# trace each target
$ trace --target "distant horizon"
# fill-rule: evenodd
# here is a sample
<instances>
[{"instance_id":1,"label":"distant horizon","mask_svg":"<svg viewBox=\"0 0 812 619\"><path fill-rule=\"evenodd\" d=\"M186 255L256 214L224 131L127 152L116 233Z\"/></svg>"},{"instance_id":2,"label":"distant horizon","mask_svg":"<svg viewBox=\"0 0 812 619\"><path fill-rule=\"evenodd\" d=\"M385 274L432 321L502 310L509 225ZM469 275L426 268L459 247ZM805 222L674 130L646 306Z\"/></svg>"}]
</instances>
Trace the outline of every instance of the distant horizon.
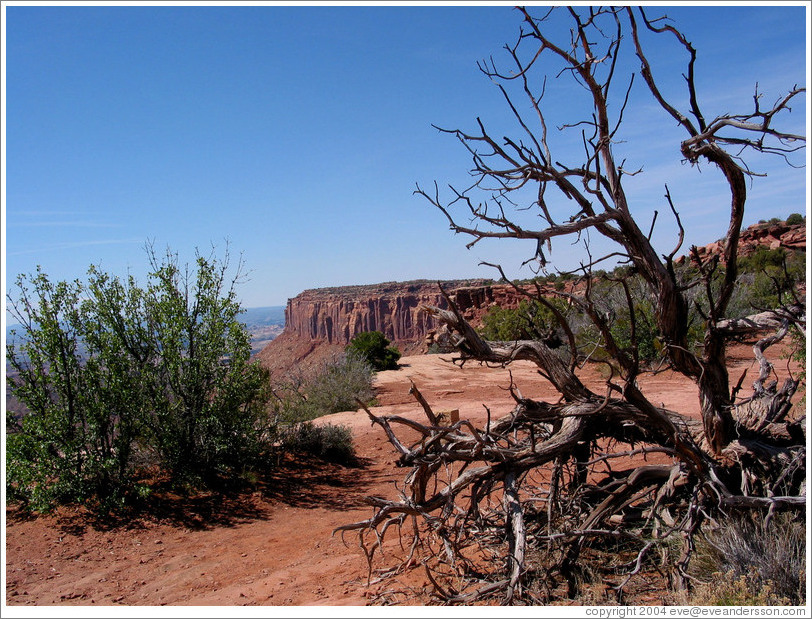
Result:
<instances>
[{"instance_id":1,"label":"distant horizon","mask_svg":"<svg viewBox=\"0 0 812 619\"><path fill-rule=\"evenodd\" d=\"M525 279L534 274L523 262L533 253L534 242L484 241L467 250L468 236L452 234L444 215L413 191L438 185L441 196L470 183L470 155L455 138L434 127L476 131L478 118L497 136L522 134L501 94L476 66L489 57L506 67L505 44L513 44L522 21L511 5L369 5L181 4L28 5L11 1L2 4L6 69L3 87L3 265L8 295L18 274L33 273L38 264L54 280L83 279L90 264L119 277L131 273L144 282L148 266L144 245L177 252L181 263L193 263L195 249L245 261L245 279L237 289L243 307L279 307L304 290L422 279L498 279L498 272L482 263L501 263L509 277ZM648 6L650 14L666 13L695 46L698 99L707 117L751 110L755 85L770 104L795 84L806 85L809 3L782 4ZM649 98L638 74L616 144L618 160L628 158L624 184L635 219L646 228L659 212L651 241L659 253L669 253L677 236L677 225L663 194L667 184L685 231L685 246L706 244L725 234L730 201L722 177L715 168L684 165L678 143L685 135ZM750 179L744 225L809 210L809 165L801 172L774 157L755 156L746 160L757 176ZM670 37L660 37L649 55L664 92L683 108L685 53ZM582 90L551 74L544 103L551 130L581 118L574 103ZM566 238L553 239L550 270L573 270L585 254ZM800 134L809 127L809 101L780 118ZM581 141L566 139L555 145L558 159L580 161ZM640 69L631 54L619 61L617 74ZM626 90L619 76L611 113L616 114ZM565 26L554 12L549 31L566 38ZM809 151L792 156L793 165L809 163ZM591 250L602 250L593 234Z\"/></svg>"},{"instance_id":2,"label":"distant horizon","mask_svg":"<svg viewBox=\"0 0 812 619\"><path fill-rule=\"evenodd\" d=\"M359 288L380 286L388 284L402 284L423 283L428 284L439 281L444 282L469 281L483 280L498 281L498 277L476 276L472 277L444 278L418 278L402 280L387 280L364 283L346 284L338 286L321 286L313 288L302 288L293 297L288 297L284 302L261 305L246 305L241 302L241 307L245 310L280 309L287 309L288 302L292 299L308 291L327 290L339 288ZM780 215L775 215L767 219L763 219L742 227L742 229L746 229L757 224L761 221L768 221L774 217L779 217L783 222L791 213L787 213ZM21 326L17 323L12 323L6 322L7 329L16 326ZM705 243L699 244L700 247L714 243L710 240ZM806 218L808 213L802 213ZM681 255L687 255L687 249L686 253Z\"/></svg>"}]
</instances>

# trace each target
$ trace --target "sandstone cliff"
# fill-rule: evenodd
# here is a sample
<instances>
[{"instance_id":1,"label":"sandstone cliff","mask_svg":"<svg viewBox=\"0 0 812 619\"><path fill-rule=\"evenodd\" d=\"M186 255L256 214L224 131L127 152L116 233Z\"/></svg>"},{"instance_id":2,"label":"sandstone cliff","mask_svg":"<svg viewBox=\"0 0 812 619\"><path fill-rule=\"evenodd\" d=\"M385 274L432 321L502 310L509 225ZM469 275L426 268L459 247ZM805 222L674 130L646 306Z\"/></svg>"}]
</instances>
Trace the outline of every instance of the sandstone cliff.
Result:
<instances>
[{"instance_id":1,"label":"sandstone cliff","mask_svg":"<svg viewBox=\"0 0 812 619\"><path fill-rule=\"evenodd\" d=\"M750 255L759 247L764 247L774 250L779 248L806 252L806 224L788 225L784 222L775 224L755 224L741 231L739 245L739 255L744 256ZM721 239L707 245L697 248L698 255L704 261L715 255L721 254L726 239ZM683 264L688 257L682 256L676 260L677 264Z\"/></svg>"},{"instance_id":2,"label":"sandstone cliff","mask_svg":"<svg viewBox=\"0 0 812 619\"><path fill-rule=\"evenodd\" d=\"M309 290L288 301L286 312L286 331L304 339L321 341L330 344L346 345L358 334L368 331L380 331L391 341L397 344L410 344L422 341L434 327L433 320L420 308L426 305L446 308L447 304L436 282L419 281ZM471 318L495 304L509 306L517 302L516 294L509 286L492 284L484 279L442 282L443 288L451 295L458 307Z\"/></svg>"},{"instance_id":3,"label":"sandstone cliff","mask_svg":"<svg viewBox=\"0 0 812 619\"><path fill-rule=\"evenodd\" d=\"M367 331L380 331L407 355L426 351L426 338L433 334L436 327L432 318L420 309L425 305L447 308L436 281L421 280L408 282L393 282L374 285L341 287L306 290L287 302L285 328L282 334L268 344L258 355L259 361L276 376L294 367L306 370L344 348L355 335ZM458 280L442 282L443 286L469 321L476 325L490 306L515 307L521 298L510 285L494 284L489 280ZM759 245L775 249L779 247L805 251L805 225L788 226L783 224L757 224L742 231L740 253L747 256ZM697 249L702 260L721 252L722 240Z\"/></svg>"},{"instance_id":4,"label":"sandstone cliff","mask_svg":"<svg viewBox=\"0 0 812 619\"><path fill-rule=\"evenodd\" d=\"M296 364L305 370L332 354L341 350L358 334L367 331L380 331L406 354L426 351L426 339L435 329L434 320L420 308L426 305L447 308L447 302L441 293L437 282L423 281L410 281L357 286L306 290L288 301L286 312L286 324L284 332L264 348L258 356L261 362L275 374ZM440 282L467 318L475 322L493 305L508 307L515 306L520 299L509 285L496 285L487 280L456 280Z\"/></svg>"}]
</instances>

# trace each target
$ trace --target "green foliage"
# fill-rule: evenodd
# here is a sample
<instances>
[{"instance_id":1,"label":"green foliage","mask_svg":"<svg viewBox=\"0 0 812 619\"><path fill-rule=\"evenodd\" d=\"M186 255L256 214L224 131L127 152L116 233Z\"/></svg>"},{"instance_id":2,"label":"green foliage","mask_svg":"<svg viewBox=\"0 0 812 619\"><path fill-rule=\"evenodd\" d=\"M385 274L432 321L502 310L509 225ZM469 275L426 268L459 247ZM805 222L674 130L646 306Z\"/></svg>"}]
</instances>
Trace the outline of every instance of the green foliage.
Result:
<instances>
[{"instance_id":1,"label":"green foliage","mask_svg":"<svg viewBox=\"0 0 812 619\"><path fill-rule=\"evenodd\" d=\"M796 378L799 382L798 391L803 394L795 406L802 413L806 410L805 378L806 374L806 338L804 333L797 325L793 325L790 330L789 334L790 342L790 348L787 354L788 358L798 363L799 367L799 371Z\"/></svg>"},{"instance_id":2,"label":"green foliage","mask_svg":"<svg viewBox=\"0 0 812 619\"><path fill-rule=\"evenodd\" d=\"M739 275L726 312L726 318L740 318L763 310L776 308L783 304L792 302L792 293L797 290L798 283L805 281L805 252L788 251L783 248L773 249L762 246L749 255L740 257L737 262ZM704 321L700 313L708 314L707 287L704 283L698 286L692 284L702 281L702 276L696 267L689 263L677 268L678 283L686 289L685 294L690 306L690 325L689 332L693 340L701 341ZM710 277L710 290L714 299L718 297L725 274L724 265L718 265Z\"/></svg>"},{"instance_id":3,"label":"green foliage","mask_svg":"<svg viewBox=\"0 0 812 619\"><path fill-rule=\"evenodd\" d=\"M653 305L642 277L625 267L618 267L608 277L592 279L590 298L596 314L607 323L610 335L619 349L637 357L643 363L655 363L664 353ZM739 259L739 277L725 317L734 318L777 307L792 300L792 294L805 279L805 253L760 247L750 255ZM484 315L480 333L487 341L506 341L555 338L557 323L551 311L537 301L523 300L517 309L493 307ZM704 341L708 308L708 287L702 284L702 274L690 262L674 269L677 282L685 292L687 303L686 343L690 351L700 355ZM589 316L571 311L567 319L576 339L579 354L598 360L610 360L605 339ZM718 297L725 273L723 265L718 265L710 277L710 293L714 299ZM631 308L620 281L628 287L632 302ZM555 298L559 311L566 314L564 302Z\"/></svg>"},{"instance_id":4,"label":"green foliage","mask_svg":"<svg viewBox=\"0 0 812 619\"><path fill-rule=\"evenodd\" d=\"M805 217L801 214L797 213L793 213L787 217L786 223L789 225L799 225L805 223Z\"/></svg>"},{"instance_id":5,"label":"green foliage","mask_svg":"<svg viewBox=\"0 0 812 619\"><path fill-rule=\"evenodd\" d=\"M780 248L774 250L760 244L749 256L740 257L738 261L738 266L741 273L756 273L768 267L773 268L777 268L781 267L787 257L786 249Z\"/></svg>"},{"instance_id":6,"label":"green foliage","mask_svg":"<svg viewBox=\"0 0 812 619\"><path fill-rule=\"evenodd\" d=\"M479 330L484 339L492 341L507 341L537 339L549 339L557 329L558 324L554 314L548 307L536 300L522 299L517 308L504 308L497 306L491 307L482 319L482 325ZM564 310L563 306L557 299L550 302L557 305L559 310Z\"/></svg>"},{"instance_id":7,"label":"green foliage","mask_svg":"<svg viewBox=\"0 0 812 619\"><path fill-rule=\"evenodd\" d=\"M283 449L288 452L313 455L328 461L343 464L351 464L354 459L354 448L351 430L347 426L330 424L318 425L308 421L296 424L285 431L282 438Z\"/></svg>"},{"instance_id":8,"label":"green foliage","mask_svg":"<svg viewBox=\"0 0 812 619\"><path fill-rule=\"evenodd\" d=\"M122 361L122 355L106 335L106 328L93 313L90 301L82 301L88 290L79 282L53 282L39 269L35 275L17 277L18 299L9 306L23 327L23 333L12 335L22 341L8 346L7 361L15 373L10 384L11 392L31 411L20 420L7 418L7 485L10 496L28 501L34 509L46 509L55 503L101 497L106 507L120 503L132 486L130 459L133 443L142 425L143 408L139 398L128 398L127 390L141 385L137 372Z\"/></svg>"},{"instance_id":9,"label":"green foliage","mask_svg":"<svg viewBox=\"0 0 812 619\"><path fill-rule=\"evenodd\" d=\"M128 496L144 494L134 481L134 462L137 451L153 452L176 481L195 482L242 467L260 451L267 380L265 371L250 361L249 335L236 318L240 312L232 281L226 278L228 264L198 256L195 273L179 269L176 256L168 254L161 263L150 253L152 267L147 288L140 288L131 276L124 282L91 266L87 283L51 282L43 272L17 278L18 298L10 299L10 308L23 327L19 342L8 346L7 359L14 373L10 391L30 410L21 420L8 415L7 488L9 496L27 501L36 511L60 502L94 500L102 510L121 506Z\"/></svg>"},{"instance_id":10,"label":"green foliage","mask_svg":"<svg viewBox=\"0 0 812 619\"><path fill-rule=\"evenodd\" d=\"M236 299L234 281L226 277L228 265L198 255L196 272L181 271L174 256L169 256L161 265L154 260L141 322L148 328L147 348L151 350L150 361L141 368L149 388L154 414L149 417L150 438L166 466L176 478L193 480L227 472L251 458L256 450L256 430L266 398L267 376L260 366L250 361L250 336L238 319L241 309Z\"/></svg>"},{"instance_id":11,"label":"green foliage","mask_svg":"<svg viewBox=\"0 0 812 619\"><path fill-rule=\"evenodd\" d=\"M351 351L335 356L322 364L313 375L306 379L299 377L284 385L278 385L274 390L277 396L276 411L278 421L283 424L289 424L311 420L326 415L358 408L358 400L368 404L373 398L372 380L373 371L370 365L356 352Z\"/></svg>"},{"instance_id":12,"label":"green foliage","mask_svg":"<svg viewBox=\"0 0 812 619\"><path fill-rule=\"evenodd\" d=\"M362 332L354 337L347 347L347 351L353 351L357 353L369 363L374 370L378 371L393 370L398 368L398 361L401 355L398 349L390 344L389 340L380 331Z\"/></svg>"},{"instance_id":13,"label":"green foliage","mask_svg":"<svg viewBox=\"0 0 812 619\"><path fill-rule=\"evenodd\" d=\"M799 282L805 281L805 254L801 252L788 252L782 248L772 250L761 245L750 255L739 260L739 284L728 310L728 317L741 317L757 311L776 308L787 302L792 291L796 289Z\"/></svg>"},{"instance_id":14,"label":"green foliage","mask_svg":"<svg viewBox=\"0 0 812 619\"><path fill-rule=\"evenodd\" d=\"M631 352L634 346L640 360L650 362L660 357L662 352L662 346L658 338L659 331L656 325L653 306L646 298L635 302L631 312L627 305L619 307L617 314L611 325L610 331L617 345L622 349ZM634 337L632 337L632 315L634 319Z\"/></svg>"}]
</instances>

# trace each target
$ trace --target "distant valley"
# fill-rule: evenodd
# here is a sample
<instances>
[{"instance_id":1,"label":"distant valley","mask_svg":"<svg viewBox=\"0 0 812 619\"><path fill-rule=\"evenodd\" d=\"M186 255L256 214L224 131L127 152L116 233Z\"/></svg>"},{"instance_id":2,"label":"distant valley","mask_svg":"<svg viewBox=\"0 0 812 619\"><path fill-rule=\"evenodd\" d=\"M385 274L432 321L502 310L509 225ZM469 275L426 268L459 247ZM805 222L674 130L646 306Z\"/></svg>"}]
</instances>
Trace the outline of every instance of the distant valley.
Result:
<instances>
[{"instance_id":1,"label":"distant valley","mask_svg":"<svg viewBox=\"0 0 812 619\"><path fill-rule=\"evenodd\" d=\"M245 325L251 336L251 343L252 355L257 353L282 332L285 326L285 306L267 306L269 307L246 308L245 312L238 319Z\"/></svg>"},{"instance_id":2,"label":"distant valley","mask_svg":"<svg viewBox=\"0 0 812 619\"><path fill-rule=\"evenodd\" d=\"M245 312L239 316L239 321L245 324L251 336L252 355L258 353L265 345L276 337L283 331L285 324L285 306L269 306L267 307L246 308ZM6 343L19 342L22 329L19 324L6 324ZM16 330L18 335L14 339L11 333Z\"/></svg>"}]
</instances>

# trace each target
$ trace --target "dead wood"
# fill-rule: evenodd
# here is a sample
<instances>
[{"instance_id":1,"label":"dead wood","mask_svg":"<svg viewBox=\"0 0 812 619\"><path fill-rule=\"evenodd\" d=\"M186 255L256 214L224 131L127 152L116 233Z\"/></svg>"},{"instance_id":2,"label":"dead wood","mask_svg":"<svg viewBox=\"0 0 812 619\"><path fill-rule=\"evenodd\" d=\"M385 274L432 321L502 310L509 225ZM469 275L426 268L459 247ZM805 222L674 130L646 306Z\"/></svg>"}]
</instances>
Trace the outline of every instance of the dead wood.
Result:
<instances>
[{"instance_id":1,"label":"dead wood","mask_svg":"<svg viewBox=\"0 0 812 619\"><path fill-rule=\"evenodd\" d=\"M467 421L445 424L413 383L411 391L428 422L365 412L382 429L399 455L398 465L410 468L396 499L370 498L374 513L369 519L337 528L336 532L355 532L371 566L390 529L410 540L407 554L391 571L422 564L443 603L469 603L494 596L504 603L542 602L562 582L576 596L579 564L587 547L604 548L612 555L618 593L659 554L675 585L688 586L695 538L706 521L744 510L803 510L805 503L805 423L790 413L800 377L791 377L778 389L766 351L795 327L805 335L805 306L801 301L745 317L728 317L733 292L739 284L737 258L749 170L740 157L749 150L789 157L805 139L776 128L777 119L806 89L794 87L771 108L741 114L705 119L694 86L695 49L675 27L632 8L568 7L571 40L557 43L544 32L549 13L539 18L520 7L524 27L515 45L506 47L511 70L499 70L493 61L479 67L499 87L524 137L495 139L479 120L477 133L449 130L472 155L474 184L463 192L453 189L450 202L419 188L415 191L442 212L454 232L472 237L469 247L484 239L530 239L536 250L527 262L546 269L553 239L566 236L585 240L591 231L615 245L605 256L593 257L586 241L580 279L562 291L514 285L523 294L552 310L570 346L552 349L543 338L508 342L488 342L467 322L446 290L447 309L425 307L458 354L454 362L507 366L519 360L532 362L561 395L555 402L528 400L509 384L516 405L510 414L479 427ZM681 232L675 250L661 257L651 242L653 223L643 230L633 216L622 182L628 172L612 152L635 75L630 75L619 106L610 107L608 97L619 74L618 49L628 43L640 62L640 74L652 99L686 131L679 149L687 161L711 163L728 184L730 215L720 257L711 261L696 260L692 282L679 277L673 261L685 232L667 187L665 197ZM558 77L572 77L581 87L592 114L561 129L578 129L585 156L582 165L566 166L552 153L543 105L546 79L532 80L543 59L559 64ZM641 359L641 325L648 320L657 335L661 365L696 382L702 419L696 420L652 403L640 387L640 375L656 370ZM688 111L680 111L663 96L644 48L644 36L671 37L687 56ZM731 389L725 346L732 340L756 334L760 338L753 350L760 374L749 391L742 376ZM565 300L587 323L596 340L589 354L579 350L574 328L548 298L551 294ZM596 288L601 280L618 290L629 325L626 341L616 332L617 318L605 310ZM581 382L576 370L598 350L611 375L597 392ZM628 267L627 272L600 280L592 269L611 258ZM523 117L506 88L513 82L526 98L536 129ZM692 311L700 315L705 329L698 347L689 337ZM532 209L538 217L532 227L522 223L522 211ZM535 187L533 204L520 205L527 188ZM410 444L398 435L402 428L420 438ZM631 276L641 282L641 292L631 292ZM657 457L659 461L641 464L640 455ZM650 318L640 309L642 301L651 305ZM485 192L486 200L472 198L474 191ZM674 540L679 541L680 553L673 556ZM701 303L687 294L697 290ZM454 211L462 207L466 223Z\"/></svg>"}]
</instances>

